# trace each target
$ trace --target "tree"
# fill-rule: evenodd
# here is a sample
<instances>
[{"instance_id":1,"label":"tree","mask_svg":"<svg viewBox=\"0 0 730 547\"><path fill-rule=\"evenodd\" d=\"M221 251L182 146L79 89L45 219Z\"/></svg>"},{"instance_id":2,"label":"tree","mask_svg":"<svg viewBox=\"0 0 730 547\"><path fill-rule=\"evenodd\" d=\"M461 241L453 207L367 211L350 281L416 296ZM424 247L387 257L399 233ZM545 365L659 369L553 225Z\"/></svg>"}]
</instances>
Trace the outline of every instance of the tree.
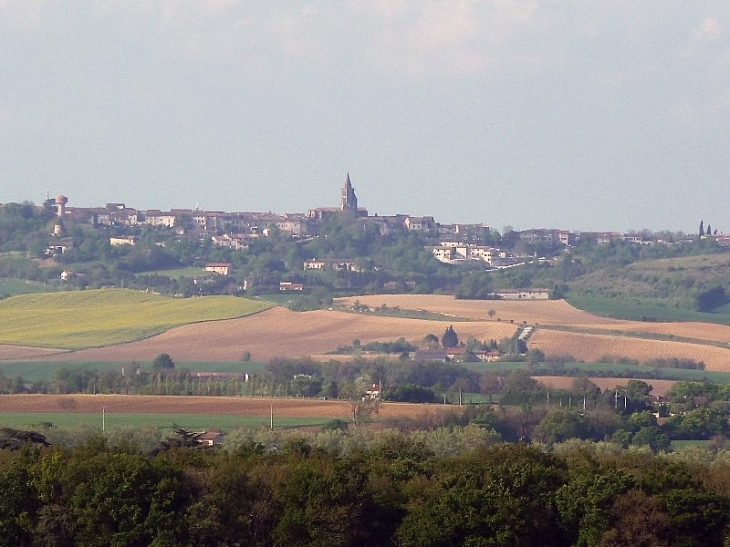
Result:
<instances>
[{"instance_id":1,"label":"tree","mask_svg":"<svg viewBox=\"0 0 730 547\"><path fill-rule=\"evenodd\" d=\"M492 309L491 308L488 312L489 318L490 316L490 321L493 321L493 319L496 313L496 310Z\"/></svg>"},{"instance_id":2,"label":"tree","mask_svg":"<svg viewBox=\"0 0 730 547\"><path fill-rule=\"evenodd\" d=\"M552 444L565 441L572 438L576 438L585 439L590 437L590 429L583 414L576 410L568 408L557 408L550 411L536 427L533 434L536 441Z\"/></svg>"},{"instance_id":3,"label":"tree","mask_svg":"<svg viewBox=\"0 0 730 547\"><path fill-rule=\"evenodd\" d=\"M160 353L153 361L153 368L156 370L167 370L174 369L174 362L170 355L166 353Z\"/></svg>"},{"instance_id":4,"label":"tree","mask_svg":"<svg viewBox=\"0 0 730 547\"><path fill-rule=\"evenodd\" d=\"M379 399L368 396L367 391L370 383L362 376L353 381L345 383L340 391L340 396L346 398L350 404L350 412L353 425L357 426L368 420L372 414L377 414L379 411Z\"/></svg>"},{"instance_id":5,"label":"tree","mask_svg":"<svg viewBox=\"0 0 730 547\"><path fill-rule=\"evenodd\" d=\"M705 235L704 228L704 221L701 221L699 227L699 235L701 236Z\"/></svg>"},{"instance_id":6,"label":"tree","mask_svg":"<svg viewBox=\"0 0 730 547\"><path fill-rule=\"evenodd\" d=\"M441 343L444 348L452 348L458 346L459 341L458 336L451 324L445 331L442 337Z\"/></svg>"},{"instance_id":7,"label":"tree","mask_svg":"<svg viewBox=\"0 0 730 547\"><path fill-rule=\"evenodd\" d=\"M717 286L702 292L697 295L696 300L696 305L697 311L704 312L710 312L721 306L727 302L728 298L724 288L720 285Z\"/></svg>"},{"instance_id":8,"label":"tree","mask_svg":"<svg viewBox=\"0 0 730 547\"><path fill-rule=\"evenodd\" d=\"M438 348L439 344L439 340L437 336L433 334L429 334L424 337L423 342L425 346L429 349L434 349Z\"/></svg>"},{"instance_id":9,"label":"tree","mask_svg":"<svg viewBox=\"0 0 730 547\"><path fill-rule=\"evenodd\" d=\"M710 224L708 223L706 231L706 235L711 235L712 233L712 229Z\"/></svg>"}]
</instances>

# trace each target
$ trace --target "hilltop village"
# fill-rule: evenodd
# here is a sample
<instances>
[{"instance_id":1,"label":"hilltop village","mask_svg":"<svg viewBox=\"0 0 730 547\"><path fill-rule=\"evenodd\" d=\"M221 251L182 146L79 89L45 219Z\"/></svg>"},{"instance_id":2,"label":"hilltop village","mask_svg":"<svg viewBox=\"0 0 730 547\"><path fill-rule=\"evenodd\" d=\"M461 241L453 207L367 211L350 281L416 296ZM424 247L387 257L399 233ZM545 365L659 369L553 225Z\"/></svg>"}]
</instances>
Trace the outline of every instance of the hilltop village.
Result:
<instances>
[{"instance_id":1,"label":"hilltop village","mask_svg":"<svg viewBox=\"0 0 730 547\"><path fill-rule=\"evenodd\" d=\"M658 245L676 243L678 238L668 238L645 231L640 233L604 232L575 232L563 229L530 229L522 231L511 230L503 234L493 231L488 224L438 223L433 216L417 216L409 214L398 214L390 216L370 215L367 209L360 206L348 172L341 193L339 207L317 207L305 213L239 212L213 211L196 209L140 210L121 203L108 203L103 207L70 207L68 197L61 195L46 201L45 207L55 209L56 215L53 236L46 251L47 256L60 256L74 247L74 239L67 228L72 225L84 225L111 231L108 244L113 247L134 247L140 239L140 230L146 228L162 228L172 230L178 238L193 236L202 242L208 241L214 249L247 250L255 239L271 236L274 231L300 241L310 240L321 235L323 224L335 217L346 215L360 226L363 232L385 237L399 231L421 234L425 239L425 246L439 262L447 264L480 263L487 269L509 268L524 264L526 259L543 259L558 250L570 248L582 240L604 245L617 241L634 245ZM332 257L311 257L302 260L302 269L322 270L326 269L356 271L363 269L354 256ZM730 246L730 236L714 233L708 224L708 233L702 237L714 239L719 246ZM231 274L232 265L227 263L208 264L208 271L221 275ZM284 282L282 289L300 289L300 285Z\"/></svg>"}]
</instances>

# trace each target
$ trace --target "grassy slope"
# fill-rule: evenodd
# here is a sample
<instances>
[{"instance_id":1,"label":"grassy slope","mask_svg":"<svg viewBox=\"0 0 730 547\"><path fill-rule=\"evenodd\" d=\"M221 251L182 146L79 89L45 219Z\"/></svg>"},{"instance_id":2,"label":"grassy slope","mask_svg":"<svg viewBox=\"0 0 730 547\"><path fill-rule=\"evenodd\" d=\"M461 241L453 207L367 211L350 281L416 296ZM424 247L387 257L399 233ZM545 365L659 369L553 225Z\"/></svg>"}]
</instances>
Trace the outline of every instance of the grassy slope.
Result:
<instances>
[{"instance_id":1,"label":"grassy slope","mask_svg":"<svg viewBox=\"0 0 730 547\"><path fill-rule=\"evenodd\" d=\"M147 275L155 275L167 277L176 280L183 278L190 278L190 279L201 276L210 275L204 268L198 267L186 267L182 268L178 268L162 270L146 271L135 274L136 278Z\"/></svg>"},{"instance_id":2,"label":"grassy slope","mask_svg":"<svg viewBox=\"0 0 730 547\"><path fill-rule=\"evenodd\" d=\"M130 290L107 289L71 292L20 295L0 301L0 344L9 344L70 349L106 346L137 340L157 334L175 326L196 322L234 318L251 314L269 307L266 303L228 296L210 296L201 298L177 299Z\"/></svg>"},{"instance_id":3,"label":"grassy slope","mask_svg":"<svg viewBox=\"0 0 730 547\"><path fill-rule=\"evenodd\" d=\"M41 283L18 279L2 278L0 281L0 295L7 296L12 296L29 293L37 293L53 291L56 289L52 286Z\"/></svg>"},{"instance_id":4,"label":"grassy slope","mask_svg":"<svg viewBox=\"0 0 730 547\"><path fill-rule=\"evenodd\" d=\"M696 292L719 284L730 288L730 253L644 261L631 264L621 268L613 267L602 269L583 276L571 285L571 295L568 299L570 304L589 312L605 316L641 320L674 321L695 321L726 324L730 324L730 306L720 308L714 313L700 313L692 309Z\"/></svg>"}]
</instances>

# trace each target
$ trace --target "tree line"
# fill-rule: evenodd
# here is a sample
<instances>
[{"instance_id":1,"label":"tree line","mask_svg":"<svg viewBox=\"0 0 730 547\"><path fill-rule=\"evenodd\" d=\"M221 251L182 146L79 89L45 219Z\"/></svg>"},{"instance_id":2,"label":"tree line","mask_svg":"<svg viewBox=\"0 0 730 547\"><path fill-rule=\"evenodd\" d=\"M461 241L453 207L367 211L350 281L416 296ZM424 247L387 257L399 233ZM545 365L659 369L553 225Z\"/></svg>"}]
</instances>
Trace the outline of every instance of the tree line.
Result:
<instances>
[{"instance_id":1,"label":"tree line","mask_svg":"<svg viewBox=\"0 0 730 547\"><path fill-rule=\"evenodd\" d=\"M439 456L417 437L385 431L345 453L312 444L306 437L289 436L273 453L260 443L246 441L225 449L187 447L173 441L154 453L144 453L127 440L114 444L98 435L73 448L45 447L27 440L18 450L0 449L0 545L14 546L211 546L347 546L364 544L433 547L461 545L594 546L627 544L641 546L722 546L728 540L730 512L730 452L691 451L683 455L652 455L649 451L623 450L614 445L567 443L550 452L520 443L505 445L472 438L472 445L453 455Z\"/></svg>"}]
</instances>

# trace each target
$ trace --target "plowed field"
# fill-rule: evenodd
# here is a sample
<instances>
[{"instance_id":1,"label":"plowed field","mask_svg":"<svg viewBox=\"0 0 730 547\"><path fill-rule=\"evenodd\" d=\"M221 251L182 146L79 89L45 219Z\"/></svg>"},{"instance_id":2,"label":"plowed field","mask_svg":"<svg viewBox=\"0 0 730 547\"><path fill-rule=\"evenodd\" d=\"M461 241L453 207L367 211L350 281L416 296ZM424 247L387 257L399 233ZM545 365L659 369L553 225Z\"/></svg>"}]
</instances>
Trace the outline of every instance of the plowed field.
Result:
<instances>
[{"instance_id":1,"label":"plowed field","mask_svg":"<svg viewBox=\"0 0 730 547\"><path fill-rule=\"evenodd\" d=\"M593 315L573 307L561 300L512 301L506 300L458 300L448 295L368 295L342 299L338 299L337 303L352 304L356 300L371 307L376 307L385 304L389 307L399 307L403 309L421 309L454 316L490 322L489 309L495 310L494 321L521 323L570 325L593 323L610 326L619 321Z\"/></svg>"},{"instance_id":2,"label":"plowed field","mask_svg":"<svg viewBox=\"0 0 730 547\"><path fill-rule=\"evenodd\" d=\"M0 395L0 413L92 413L105 411L111 413L185 414L264 416L270 416L272 404L276 415L282 417L309 417L346 418L350 411L349 403L342 401L328 401L309 399L222 397L130 396L118 395ZM453 405L422 405L399 403L382 403L379 408L378 419L425 416L453 410Z\"/></svg>"},{"instance_id":3,"label":"plowed field","mask_svg":"<svg viewBox=\"0 0 730 547\"><path fill-rule=\"evenodd\" d=\"M624 357L642 362L657 358L685 358L705 362L707 370L718 371L730 371L730 350L706 345L666 341L650 340L620 336L581 334L544 330L538 330L529 340L529 347L541 349L546 355L569 354L582 361L597 361L606 356L617 358Z\"/></svg>"},{"instance_id":4,"label":"plowed field","mask_svg":"<svg viewBox=\"0 0 730 547\"><path fill-rule=\"evenodd\" d=\"M60 360L76 359L86 361L119 361L130 360L149 361L162 352L169 353L175 361L237 361L245 351L251 352L252 360L263 361L276 357L298 357L325 353L358 339L363 343L374 341L391 341L401 337L412 342L420 342L427 334L441 335L449 324L442 321L397 318L322 310L307 312L292 312L283 308L275 308L254 315L235 319L193 324L175 328L156 336L137 342L60 354L55 357ZM515 325L493 321L476 321L456 324L458 335L465 340L470 336L488 340L509 337L516 331Z\"/></svg>"}]
</instances>

